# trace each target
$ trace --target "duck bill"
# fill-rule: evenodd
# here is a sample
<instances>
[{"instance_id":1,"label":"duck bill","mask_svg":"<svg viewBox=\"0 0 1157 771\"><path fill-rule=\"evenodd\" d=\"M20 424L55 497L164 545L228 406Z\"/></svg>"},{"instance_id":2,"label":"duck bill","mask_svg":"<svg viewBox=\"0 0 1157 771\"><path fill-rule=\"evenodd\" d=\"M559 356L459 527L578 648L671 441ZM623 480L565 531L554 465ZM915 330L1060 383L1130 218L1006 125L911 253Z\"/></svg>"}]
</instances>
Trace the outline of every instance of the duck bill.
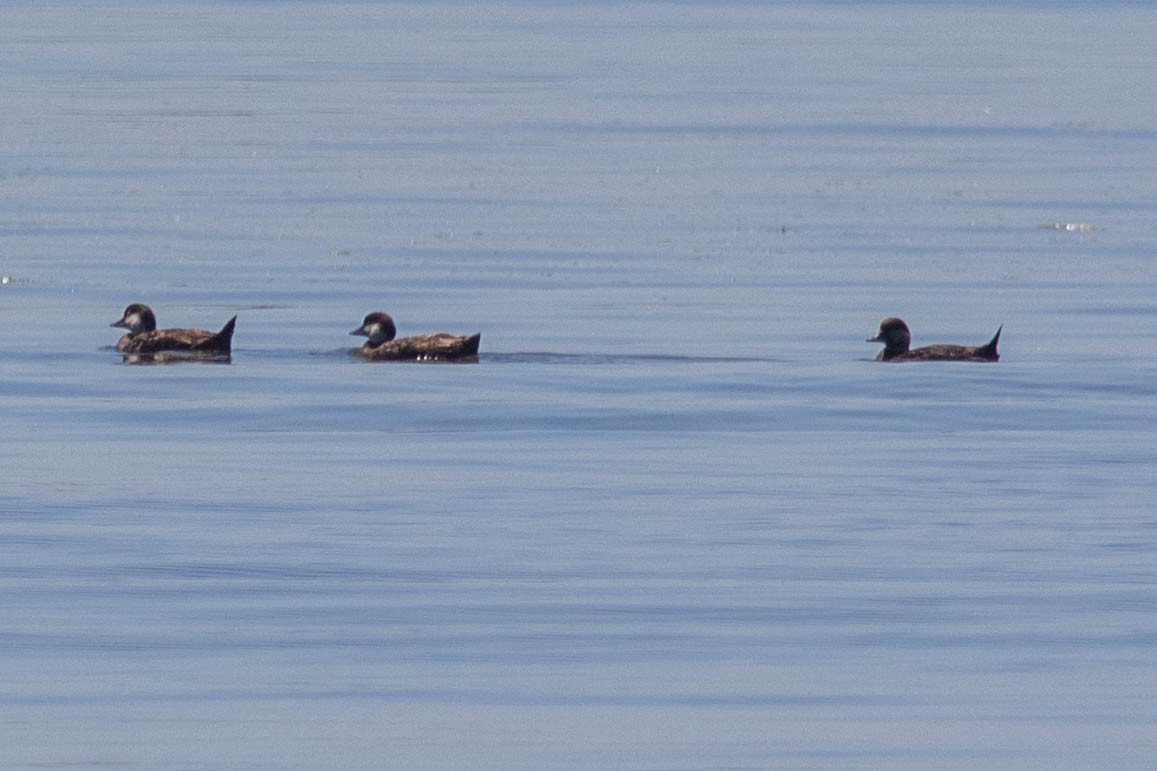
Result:
<instances>
[{"instance_id":1,"label":"duck bill","mask_svg":"<svg viewBox=\"0 0 1157 771\"><path fill-rule=\"evenodd\" d=\"M877 343L884 342L880 335L877 336L866 339L865 343L866 342L873 343Z\"/></svg>"},{"instance_id":2,"label":"duck bill","mask_svg":"<svg viewBox=\"0 0 1157 771\"><path fill-rule=\"evenodd\" d=\"M368 334L362 326L356 329L349 332L349 335L354 336L368 336Z\"/></svg>"},{"instance_id":3,"label":"duck bill","mask_svg":"<svg viewBox=\"0 0 1157 771\"><path fill-rule=\"evenodd\" d=\"M110 327L127 328L129 327L124 318L121 319L110 324Z\"/></svg>"}]
</instances>

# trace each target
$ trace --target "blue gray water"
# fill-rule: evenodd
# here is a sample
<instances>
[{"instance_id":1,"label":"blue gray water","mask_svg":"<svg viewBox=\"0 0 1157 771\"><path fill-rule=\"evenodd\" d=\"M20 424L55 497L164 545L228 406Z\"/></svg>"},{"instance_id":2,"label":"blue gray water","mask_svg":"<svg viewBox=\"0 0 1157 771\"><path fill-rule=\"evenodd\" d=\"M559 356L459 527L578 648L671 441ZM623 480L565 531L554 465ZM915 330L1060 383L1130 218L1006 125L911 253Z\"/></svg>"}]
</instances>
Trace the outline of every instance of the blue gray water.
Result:
<instances>
[{"instance_id":1,"label":"blue gray water","mask_svg":"<svg viewBox=\"0 0 1157 771\"><path fill-rule=\"evenodd\" d=\"M0 320L5 328L0 455L0 766L7 768L1033 768L1148 767L1157 751L1157 378L1157 58L1157 15L1129 4L924 4L140 2L10 3L0 10ZM125 366L111 349L123 305L148 301L164 325L214 327L239 314L231 365ZM373 309L391 311L403 332L483 332L477 365L366 365L347 356L351 330ZM877 365L869 338L885 315L904 316L917 342L983 343L1003 323L1000 364Z\"/></svg>"}]
</instances>

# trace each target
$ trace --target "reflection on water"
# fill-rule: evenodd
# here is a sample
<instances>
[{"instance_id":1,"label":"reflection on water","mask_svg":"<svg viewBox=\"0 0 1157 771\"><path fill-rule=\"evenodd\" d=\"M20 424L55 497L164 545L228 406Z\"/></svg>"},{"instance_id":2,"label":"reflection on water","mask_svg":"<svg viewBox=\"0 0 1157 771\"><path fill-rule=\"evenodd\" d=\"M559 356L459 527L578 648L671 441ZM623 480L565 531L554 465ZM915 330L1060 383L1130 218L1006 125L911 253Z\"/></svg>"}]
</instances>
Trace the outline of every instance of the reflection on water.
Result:
<instances>
[{"instance_id":1,"label":"reflection on water","mask_svg":"<svg viewBox=\"0 0 1157 771\"><path fill-rule=\"evenodd\" d=\"M123 363L135 365L160 365L189 363L212 364L232 364L232 358L230 354L218 354L187 351L165 351L148 354L123 354L122 359Z\"/></svg>"}]
</instances>

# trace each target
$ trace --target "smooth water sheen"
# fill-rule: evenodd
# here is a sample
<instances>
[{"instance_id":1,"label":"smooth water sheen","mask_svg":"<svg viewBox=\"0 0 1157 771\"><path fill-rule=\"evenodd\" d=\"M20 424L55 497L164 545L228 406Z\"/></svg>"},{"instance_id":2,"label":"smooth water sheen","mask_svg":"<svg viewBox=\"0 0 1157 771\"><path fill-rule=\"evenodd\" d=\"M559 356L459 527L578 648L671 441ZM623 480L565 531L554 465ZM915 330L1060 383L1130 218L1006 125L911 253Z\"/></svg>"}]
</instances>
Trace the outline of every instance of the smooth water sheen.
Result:
<instances>
[{"instance_id":1,"label":"smooth water sheen","mask_svg":"<svg viewBox=\"0 0 1157 771\"><path fill-rule=\"evenodd\" d=\"M0 380L0 603L0 765L6 768L280 769L1146 768L1157 753L1157 133L1153 109L1157 15L1129 4L839 3L622 3L568 4L140 2L10 3L0 10L0 319L6 332ZM217 327L239 314L231 365L125 366L112 348L124 305L149 302L164 326ZM389 310L403 333L483 332L476 365L364 364L346 354L364 313ZM983 343L1003 323L1000 364L876 364L869 338L885 315L905 317L917 343Z\"/></svg>"}]
</instances>

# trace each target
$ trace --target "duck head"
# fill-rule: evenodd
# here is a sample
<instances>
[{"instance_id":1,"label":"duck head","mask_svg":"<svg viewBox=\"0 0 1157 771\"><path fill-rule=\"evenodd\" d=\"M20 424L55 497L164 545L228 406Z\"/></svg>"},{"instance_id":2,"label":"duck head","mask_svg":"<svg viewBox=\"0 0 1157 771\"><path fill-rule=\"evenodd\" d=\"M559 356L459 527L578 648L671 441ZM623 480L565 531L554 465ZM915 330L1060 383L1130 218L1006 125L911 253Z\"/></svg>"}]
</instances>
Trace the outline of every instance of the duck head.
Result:
<instances>
[{"instance_id":1,"label":"duck head","mask_svg":"<svg viewBox=\"0 0 1157 771\"><path fill-rule=\"evenodd\" d=\"M869 338L865 342L883 343L885 347L881 357L885 360L909 350L911 339L909 328L902 319L895 317L890 317L883 320L875 337Z\"/></svg>"},{"instance_id":2,"label":"duck head","mask_svg":"<svg viewBox=\"0 0 1157 771\"><path fill-rule=\"evenodd\" d=\"M349 334L367 336L369 344L375 346L394 339L396 335L396 327L393 320L386 312L371 312L365 316L362 325L356 329L352 330Z\"/></svg>"},{"instance_id":3,"label":"duck head","mask_svg":"<svg viewBox=\"0 0 1157 771\"><path fill-rule=\"evenodd\" d=\"M119 327L127 329L132 336L156 330L156 318L154 313L147 305L136 303L127 306L124 310L121 319L111 324L112 327Z\"/></svg>"}]
</instances>

